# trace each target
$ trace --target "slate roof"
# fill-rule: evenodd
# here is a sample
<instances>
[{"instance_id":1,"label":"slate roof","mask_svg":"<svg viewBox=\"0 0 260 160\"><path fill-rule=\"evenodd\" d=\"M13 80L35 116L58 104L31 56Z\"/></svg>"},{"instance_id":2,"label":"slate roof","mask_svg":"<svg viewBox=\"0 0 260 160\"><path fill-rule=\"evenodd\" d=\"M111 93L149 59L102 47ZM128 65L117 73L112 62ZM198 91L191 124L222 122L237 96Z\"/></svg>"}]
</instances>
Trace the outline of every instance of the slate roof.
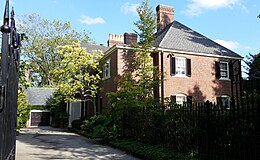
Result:
<instances>
[{"instance_id":1,"label":"slate roof","mask_svg":"<svg viewBox=\"0 0 260 160\"><path fill-rule=\"evenodd\" d=\"M156 34L157 38L155 40L154 46L156 47L181 51L195 52L198 53L204 53L213 55L224 56L232 57L237 58L242 58L241 56L234 52L224 47L208 38L197 32L191 29L177 21L173 22L167 26L161 31Z\"/></svg>"},{"instance_id":2,"label":"slate roof","mask_svg":"<svg viewBox=\"0 0 260 160\"><path fill-rule=\"evenodd\" d=\"M39 88L29 87L26 89L27 99L28 103L32 105L43 106L47 105L48 100L52 97L55 90L55 88Z\"/></svg>"},{"instance_id":3,"label":"slate roof","mask_svg":"<svg viewBox=\"0 0 260 160\"><path fill-rule=\"evenodd\" d=\"M101 45L93 44L81 44L82 47L86 48L87 52L90 53L91 53L96 50L97 52L98 50L102 51L102 53L106 52L109 48L109 47Z\"/></svg>"}]
</instances>

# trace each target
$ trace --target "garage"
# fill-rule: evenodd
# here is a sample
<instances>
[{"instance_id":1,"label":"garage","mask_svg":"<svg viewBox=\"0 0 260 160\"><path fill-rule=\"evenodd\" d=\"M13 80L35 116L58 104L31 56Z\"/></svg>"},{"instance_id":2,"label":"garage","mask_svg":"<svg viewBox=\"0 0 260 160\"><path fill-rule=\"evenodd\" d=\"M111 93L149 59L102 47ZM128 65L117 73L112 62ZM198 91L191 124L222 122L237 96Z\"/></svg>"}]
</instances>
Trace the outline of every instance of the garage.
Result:
<instances>
[{"instance_id":1,"label":"garage","mask_svg":"<svg viewBox=\"0 0 260 160\"><path fill-rule=\"evenodd\" d=\"M50 126L51 117L50 112L49 110L31 110L30 114L29 125L30 126Z\"/></svg>"},{"instance_id":2,"label":"garage","mask_svg":"<svg viewBox=\"0 0 260 160\"><path fill-rule=\"evenodd\" d=\"M28 87L26 90L26 98L29 104L32 106L33 110L30 111L30 115L29 120L27 124L28 127L33 126L50 126L51 122L51 111L44 109L47 108L49 101L52 99L55 88L40 88Z\"/></svg>"}]
</instances>

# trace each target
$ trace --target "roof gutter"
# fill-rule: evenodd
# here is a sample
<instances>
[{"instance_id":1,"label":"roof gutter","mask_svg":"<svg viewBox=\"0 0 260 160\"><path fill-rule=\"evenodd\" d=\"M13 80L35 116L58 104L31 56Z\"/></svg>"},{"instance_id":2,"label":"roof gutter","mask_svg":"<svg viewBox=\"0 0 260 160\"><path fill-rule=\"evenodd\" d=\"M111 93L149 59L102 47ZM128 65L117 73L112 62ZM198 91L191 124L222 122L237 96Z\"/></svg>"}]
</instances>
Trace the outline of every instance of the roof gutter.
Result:
<instances>
[{"instance_id":1,"label":"roof gutter","mask_svg":"<svg viewBox=\"0 0 260 160\"><path fill-rule=\"evenodd\" d=\"M227 56L217 55L213 55L206 53L196 52L184 51L171 49L167 49L159 47L152 47L150 51L152 52L154 51L159 53L160 51L165 52L170 52L178 54L178 53L181 54L193 55L209 57L219 58L234 59L242 60L245 57L237 57ZM114 45L114 46L110 48L110 49L106 51L104 56L101 60L105 59L117 49L124 49L131 50L135 49L131 46L127 45Z\"/></svg>"},{"instance_id":2,"label":"roof gutter","mask_svg":"<svg viewBox=\"0 0 260 160\"><path fill-rule=\"evenodd\" d=\"M232 59L236 59L241 60L245 57L237 57L227 56L217 55L213 55L205 53L195 52L185 51L170 49L166 49L158 47L154 47L154 50L158 51L159 53L159 51L170 52L178 54L179 53L180 55L180 53L182 54L195 55L209 57L221 58Z\"/></svg>"}]
</instances>

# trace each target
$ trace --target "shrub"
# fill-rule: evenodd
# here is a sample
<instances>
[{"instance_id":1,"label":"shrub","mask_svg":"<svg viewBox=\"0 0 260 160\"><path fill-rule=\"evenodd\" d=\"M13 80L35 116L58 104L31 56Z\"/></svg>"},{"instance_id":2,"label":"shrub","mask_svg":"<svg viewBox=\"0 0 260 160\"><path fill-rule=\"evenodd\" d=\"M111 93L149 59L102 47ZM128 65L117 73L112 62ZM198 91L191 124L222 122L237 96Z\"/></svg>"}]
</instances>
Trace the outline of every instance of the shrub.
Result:
<instances>
[{"instance_id":1,"label":"shrub","mask_svg":"<svg viewBox=\"0 0 260 160\"><path fill-rule=\"evenodd\" d=\"M49 109L51 111L52 117L52 126L57 127L66 128L68 124L68 119L69 117L67 113L66 112L66 104L64 100L65 98L60 92L59 90L56 90L52 98L50 100L49 98L47 109Z\"/></svg>"},{"instance_id":2,"label":"shrub","mask_svg":"<svg viewBox=\"0 0 260 160\"><path fill-rule=\"evenodd\" d=\"M26 99L26 96L24 91L22 90L18 90L18 101L17 116L18 114L17 119L17 129L20 130L18 129L26 127L26 124L29 118L30 114L31 107L28 103Z\"/></svg>"},{"instance_id":3,"label":"shrub","mask_svg":"<svg viewBox=\"0 0 260 160\"><path fill-rule=\"evenodd\" d=\"M107 117L103 115L95 115L89 119L84 121L82 125L81 124L81 129L84 135L85 135L92 138L101 138L106 141L114 138L117 137L117 128L115 124L113 124L112 119Z\"/></svg>"},{"instance_id":4,"label":"shrub","mask_svg":"<svg viewBox=\"0 0 260 160\"><path fill-rule=\"evenodd\" d=\"M190 155L179 153L174 151L174 150L158 145L151 145L131 140L114 140L110 142L111 145L115 147L123 150L134 155L144 159L155 160L162 160L169 159L180 160L187 159L185 160L192 159L192 156Z\"/></svg>"},{"instance_id":5,"label":"shrub","mask_svg":"<svg viewBox=\"0 0 260 160\"><path fill-rule=\"evenodd\" d=\"M83 121L80 119L76 119L78 120L73 120L71 124L73 129L80 130L81 128L82 123L83 125Z\"/></svg>"}]
</instances>

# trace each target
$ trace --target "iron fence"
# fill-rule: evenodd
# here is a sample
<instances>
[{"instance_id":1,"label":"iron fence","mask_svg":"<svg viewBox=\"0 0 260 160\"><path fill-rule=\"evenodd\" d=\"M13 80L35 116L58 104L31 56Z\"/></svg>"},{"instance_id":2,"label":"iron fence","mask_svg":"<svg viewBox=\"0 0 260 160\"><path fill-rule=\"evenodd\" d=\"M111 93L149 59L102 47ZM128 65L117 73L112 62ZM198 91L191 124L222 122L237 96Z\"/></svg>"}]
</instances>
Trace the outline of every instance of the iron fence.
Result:
<instances>
[{"instance_id":1,"label":"iron fence","mask_svg":"<svg viewBox=\"0 0 260 160\"><path fill-rule=\"evenodd\" d=\"M255 160L260 159L260 99L259 80L253 81L243 81L243 93L240 103L231 103L230 108L222 107L216 104L208 102L202 104L198 104L179 106L171 103L168 110L164 112L159 108L156 112L153 108L150 112L148 109L144 113L142 109L125 109L125 113L123 117L123 129L122 133L123 137L136 139L147 143L163 145L192 155L193 159L220 160Z\"/></svg>"}]
</instances>

